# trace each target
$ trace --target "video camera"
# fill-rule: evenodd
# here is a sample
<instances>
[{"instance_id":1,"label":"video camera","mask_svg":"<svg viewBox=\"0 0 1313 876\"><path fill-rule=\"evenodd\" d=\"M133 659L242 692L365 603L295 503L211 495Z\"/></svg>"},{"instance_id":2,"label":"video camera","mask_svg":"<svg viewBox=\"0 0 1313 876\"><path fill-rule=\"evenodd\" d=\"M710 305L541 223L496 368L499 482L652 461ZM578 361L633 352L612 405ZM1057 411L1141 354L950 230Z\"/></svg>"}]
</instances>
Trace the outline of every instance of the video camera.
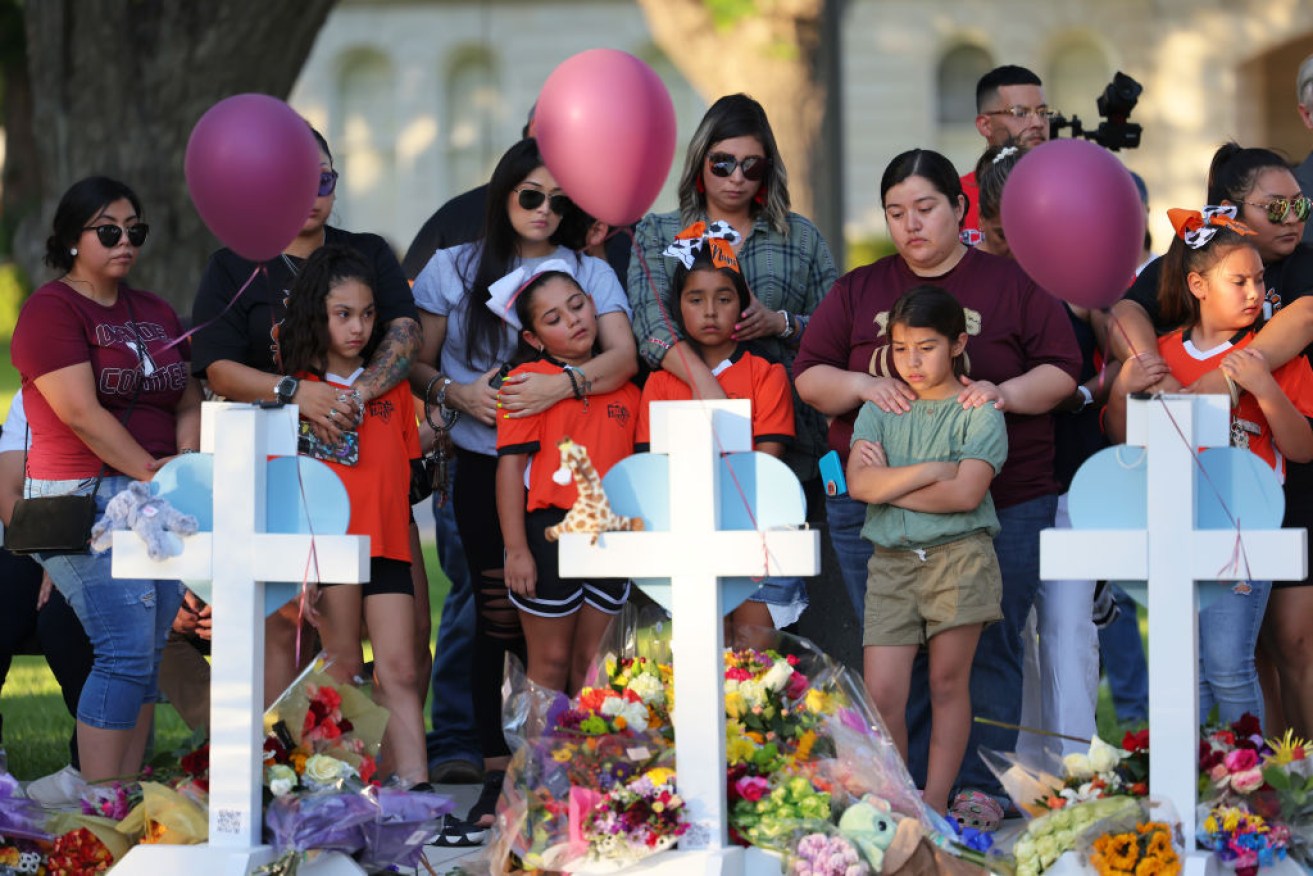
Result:
<instances>
[{"instance_id":1,"label":"video camera","mask_svg":"<svg viewBox=\"0 0 1313 876\"><path fill-rule=\"evenodd\" d=\"M1050 139L1057 139L1062 128L1071 128L1071 137L1084 137L1111 151L1136 148L1140 145L1142 126L1129 121L1129 116L1137 104L1143 86L1131 77L1119 71L1097 100L1096 104L1099 115L1104 119L1093 132L1084 130L1081 120L1075 114L1069 119L1060 115L1053 118L1050 123Z\"/></svg>"}]
</instances>

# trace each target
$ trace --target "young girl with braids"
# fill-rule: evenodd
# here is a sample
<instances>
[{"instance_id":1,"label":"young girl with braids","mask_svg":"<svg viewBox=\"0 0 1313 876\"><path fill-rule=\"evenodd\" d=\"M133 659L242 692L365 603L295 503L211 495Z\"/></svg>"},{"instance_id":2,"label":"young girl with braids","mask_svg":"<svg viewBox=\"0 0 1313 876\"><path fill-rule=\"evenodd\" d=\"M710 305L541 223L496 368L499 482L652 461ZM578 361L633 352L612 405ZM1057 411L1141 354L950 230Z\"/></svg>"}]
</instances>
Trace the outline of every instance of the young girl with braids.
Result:
<instances>
[{"instance_id":1,"label":"young girl with braids","mask_svg":"<svg viewBox=\"0 0 1313 876\"><path fill-rule=\"evenodd\" d=\"M418 431L408 385L401 383L366 403L358 430L358 459L350 463L329 453L324 460L343 481L351 501L348 533L370 536L370 581L359 586L325 583L319 586L319 634L331 662L328 672L340 681L350 681L362 672L361 620L362 614L372 634L377 700L391 712L385 735L385 752L399 779L411 785L427 782L427 758L421 706L417 690L409 532L410 460L419 456ZM329 244L312 253L296 278L289 297L287 317L279 337L285 371L303 380L326 383L347 391L360 375L379 338L371 271L356 250Z\"/></svg>"},{"instance_id":2,"label":"young girl with braids","mask_svg":"<svg viewBox=\"0 0 1313 876\"><path fill-rule=\"evenodd\" d=\"M1162 265L1158 304L1162 317L1182 327L1158 339L1158 351L1180 385L1192 384L1204 373L1220 367L1232 392L1231 444L1254 451L1284 479L1286 459L1303 463L1313 458L1313 431L1307 418L1313 416L1313 371L1303 356L1271 371L1262 353L1250 347L1256 322L1262 317L1265 291L1264 265L1250 228L1236 219L1236 206L1206 206L1203 211L1169 210L1176 235ZM1272 582L1240 580L1200 613L1200 721L1217 705L1221 720L1230 724L1246 712L1263 715L1254 654ZM1134 357L1125 362L1109 399L1107 426L1113 440L1124 440L1127 393L1143 391L1158 380Z\"/></svg>"}]
</instances>

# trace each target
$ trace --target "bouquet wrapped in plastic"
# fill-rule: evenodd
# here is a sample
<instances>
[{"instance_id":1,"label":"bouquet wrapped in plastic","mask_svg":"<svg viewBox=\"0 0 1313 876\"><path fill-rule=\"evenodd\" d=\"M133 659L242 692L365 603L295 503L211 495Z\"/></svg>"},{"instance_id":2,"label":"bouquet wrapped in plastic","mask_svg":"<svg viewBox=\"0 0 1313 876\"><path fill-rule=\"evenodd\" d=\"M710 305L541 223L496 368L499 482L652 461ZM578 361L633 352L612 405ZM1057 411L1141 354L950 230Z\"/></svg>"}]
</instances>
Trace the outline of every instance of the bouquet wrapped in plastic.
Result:
<instances>
[{"instance_id":1,"label":"bouquet wrapped in plastic","mask_svg":"<svg viewBox=\"0 0 1313 876\"><path fill-rule=\"evenodd\" d=\"M375 704L360 687L336 682L326 671L326 663L322 653L266 711L264 716L266 784L277 797L295 790L315 790L333 786L337 780L350 775L368 783L373 777L376 757L388 719L387 710Z\"/></svg>"},{"instance_id":2,"label":"bouquet wrapped in plastic","mask_svg":"<svg viewBox=\"0 0 1313 876\"><path fill-rule=\"evenodd\" d=\"M981 749L981 758L995 775L1018 808L1029 817L1039 817L1049 812L1087 801L1117 796L1144 797L1148 792L1148 730L1126 734L1119 749L1096 736L1090 740L1088 751L1069 754L1061 759L1046 749L1038 754L1022 756L1017 753Z\"/></svg>"},{"instance_id":3,"label":"bouquet wrapped in plastic","mask_svg":"<svg viewBox=\"0 0 1313 876\"><path fill-rule=\"evenodd\" d=\"M183 845L204 843L208 837L207 800L193 798L165 785L153 782L142 782L142 799L116 827L119 832L142 843ZM201 795L198 790L192 790L193 794Z\"/></svg>"},{"instance_id":4,"label":"bouquet wrapped in plastic","mask_svg":"<svg viewBox=\"0 0 1313 876\"><path fill-rule=\"evenodd\" d=\"M364 848L359 860L365 866L375 868L402 867L413 868L417 867L425 845L433 841L441 829L441 817L451 812L454 806L450 798L433 793L408 791L398 788L383 788L371 787L362 792L376 805L375 818L363 825Z\"/></svg>"},{"instance_id":5,"label":"bouquet wrapped in plastic","mask_svg":"<svg viewBox=\"0 0 1313 876\"><path fill-rule=\"evenodd\" d=\"M23 839L37 841L45 841L53 838L45 829L46 813L40 804L23 796L19 783L13 776L6 772L0 772L0 836L11 839Z\"/></svg>"}]
</instances>

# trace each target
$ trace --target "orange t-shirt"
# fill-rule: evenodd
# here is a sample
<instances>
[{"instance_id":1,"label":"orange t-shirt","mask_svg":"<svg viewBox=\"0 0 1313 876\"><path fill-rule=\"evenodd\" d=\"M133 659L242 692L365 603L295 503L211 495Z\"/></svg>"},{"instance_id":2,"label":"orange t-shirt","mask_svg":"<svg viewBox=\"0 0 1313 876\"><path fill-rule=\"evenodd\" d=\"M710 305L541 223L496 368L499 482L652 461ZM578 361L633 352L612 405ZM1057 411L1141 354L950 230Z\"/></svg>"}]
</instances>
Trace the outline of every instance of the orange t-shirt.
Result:
<instances>
[{"instance_id":1,"label":"orange t-shirt","mask_svg":"<svg viewBox=\"0 0 1313 876\"><path fill-rule=\"evenodd\" d=\"M410 481L410 460L420 457L418 429L408 384L404 380L382 396L366 403L365 417L359 427L359 453L355 466L326 462L341 479L349 495L351 508L348 530L349 534L370 536L370 556L411 562L409 489ZM314 375L297 375L306 380L319 380Z\"/></svg>"},{"instance_id":2,"label":"orange t-shirt","mask_svg":"<svg viewBox=\"0 0 1313 876\"><path fill-rule=\"evenodd\" d=\"M1159 338L1159 349L1173 376L1183 385L1189 385L1206 373L1220 366L1221 360L1230 352L1247 346L1255 336L1249 331L1211 350L1199 351L1181 330ZM1274 443L1270 427L1256 399L1251 394L1242 393L1239 405L1231 414L1232 445L1246 447L1266 461L1284 482L1285 461ZM1300 355L1272 372L1274 379L1299 412L1306 417L1313 417L1313 370L1304 356Z\"/></svg>"},{"instance_id":3,"label":"orange t-shirt","mask_svg":"<svg viewBox=\"0 0 1313 876\"><path fill-rule=\"evenodd\" d=\"M499 455L527 454L531 456L527 512L552 507L569 510L577 499L577 489L572 479L565 485L557 484L552 477L561 464L557 443L566 436L588 449L589 458L601 477L618 461L632 454L640 392L631 382L614 391L590 396L586 403L572 397L558 402L541 414L522 418L501 418L497 420L497 446ZM545 360L539 360L516 367L508 376L523 373L560 374L562 367Z\"/></svg>"},{"instance_id":4,"label":"orange t-shirt","mask_svg":"<svg viewBox=\"0 0 1313 876\"><path fill-rule=\"evenodd\" d=\"M796 433L792 393L787 373L782 365L770 362L740 347L723 365L712 372L729 399L749 399L752 404L752 430L754 443L771 442L790 444ZM693 399L691 387L669 372L658 371L650 374L643 391L637 426L636 448L644 452L650 447L650 403L654 401L683 401Z\"/></svg>"}]
</instances>

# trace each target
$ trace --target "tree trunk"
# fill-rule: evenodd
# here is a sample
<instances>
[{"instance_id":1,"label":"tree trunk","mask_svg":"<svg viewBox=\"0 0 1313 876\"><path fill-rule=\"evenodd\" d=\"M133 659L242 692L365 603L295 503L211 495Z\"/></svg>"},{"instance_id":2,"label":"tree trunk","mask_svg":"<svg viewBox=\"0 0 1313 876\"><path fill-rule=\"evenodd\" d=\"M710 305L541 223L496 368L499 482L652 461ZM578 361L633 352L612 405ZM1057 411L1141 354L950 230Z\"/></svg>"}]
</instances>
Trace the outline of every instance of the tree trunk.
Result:
<instances>
[{"instance_id":1,"label":"tree trunk","mask_svg":"<svg viewBox=\"0 0 1313 876\"><path fill-rule=\"evenodd\" d=\"M24 218L15 244L15 257L36 283L50 273L39 265L56 204L69 185L86 175L105 174L131 185L142 201L144 218L152 227L151 237L130 281L166 297L186 316L208 253L218 246L191 204L183 172L186 144L195 123L216 101L241 92L263 92L285 100L335 0L305 0L271 3L254 0L208 0L194 3L171 0L30 0L25 4L27 44L40 175L40 210Z\"/></svg>"},{"instance_id":2,"label":"tree trunk","mask_svg":"<svg viewBox=\"0 0 1313 876\"><path fill-rule=\"evenodd\" d=\"M0 253L8 252L10 235L20 218L37 207L40 192L38 163L32 116L32 96L28 72L23 23L23 10L15 0L0 0L0 81L3 85L0 101L5 137L3 175L0 192Z\"/></svg>"},{"instance_id":3,"label":"tree trunk","mask_svg":"<svg viewBox=\"0 0 1313 876\"><path fill-rule=\"evenodd\" d=\"M827 0L754 0L754 10L735 14L728 4L701 0L639 0L655 42L708 103L726 94L743 91L757 99L766 109L783 160L789 172L789 190L794 211L806 216L815 216L814 185L817 177L818 141L826 104L826 88L818 65L822 19Z\"/></svg>"}]
</instances>

